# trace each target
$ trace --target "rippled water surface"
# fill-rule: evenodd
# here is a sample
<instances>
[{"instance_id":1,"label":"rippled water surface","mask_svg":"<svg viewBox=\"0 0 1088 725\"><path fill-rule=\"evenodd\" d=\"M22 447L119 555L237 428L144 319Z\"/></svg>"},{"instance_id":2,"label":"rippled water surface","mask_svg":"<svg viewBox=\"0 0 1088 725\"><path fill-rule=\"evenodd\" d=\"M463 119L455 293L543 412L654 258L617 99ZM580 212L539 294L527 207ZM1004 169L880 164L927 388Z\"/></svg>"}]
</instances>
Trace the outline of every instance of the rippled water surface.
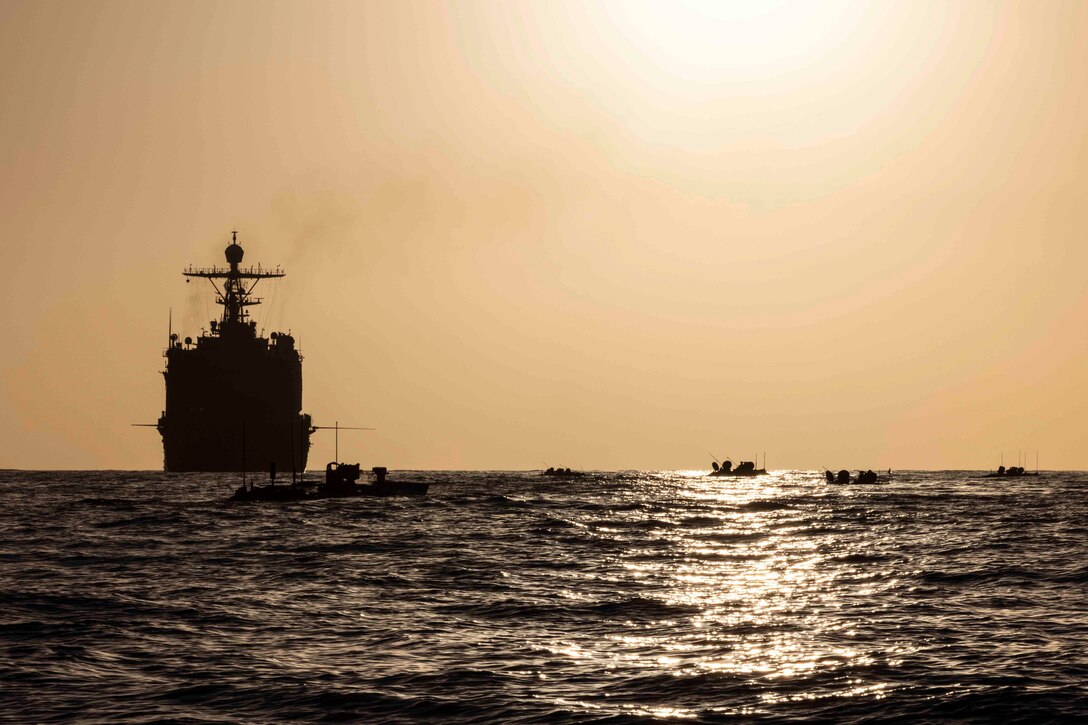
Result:
<instances>
[{"instance_id":1,"label":"rippled water surface","mask_svg":"<svg viewBox=\"0 0 1088 725\"><path fill-rule=\"evenodd\" d=\"M427 498L326 500L284 504L236 504L226 501L238 479L208 474L8 472L0 472L0 718L21 722L75 719L116 721L607 722L810 719L1071 720L1088 716L1088 475L1056 472L1018 480L981 480L963 472L897 473L886 486L827 486L819 472L778 472L760 479L720 480L689 473L601 473L584 480L556 481L534 473L456 472L410 474L432 482Z\"/></svg>"}]
</instances>

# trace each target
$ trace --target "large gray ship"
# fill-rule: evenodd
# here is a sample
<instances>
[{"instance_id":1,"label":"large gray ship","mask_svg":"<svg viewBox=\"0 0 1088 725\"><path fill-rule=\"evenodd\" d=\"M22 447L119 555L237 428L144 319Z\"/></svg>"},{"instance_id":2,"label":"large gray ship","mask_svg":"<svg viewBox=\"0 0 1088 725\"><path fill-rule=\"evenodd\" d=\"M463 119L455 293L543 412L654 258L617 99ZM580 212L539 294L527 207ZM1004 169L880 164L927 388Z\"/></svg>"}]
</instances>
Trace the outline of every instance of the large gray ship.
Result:
<instances>
[{"instance_id":1,"label":"large gray ship","mask_svg":"<svg viewBox=\"0 0 1088 725\"><path fill-rule=\"evenodd\" d=\"M227 267L187 268L183 273L186 278L208 279L216 291L216 303L222 306L222 316L194 341L188 336L182 341L171 332L165 355L166 408L156 425L163 438L165 470L174 472L197 471L266 471L274 464L280 471L305 470L313 428L310 415L302 413L302 357L291 334L273 332L266 338L257 332L256 323L250 319L247 309L263 301L252 293L261 280L286 276L281 268L241 267L244 253L233 231L231 244L224 249Z\"/></svg>"}]
</instances>

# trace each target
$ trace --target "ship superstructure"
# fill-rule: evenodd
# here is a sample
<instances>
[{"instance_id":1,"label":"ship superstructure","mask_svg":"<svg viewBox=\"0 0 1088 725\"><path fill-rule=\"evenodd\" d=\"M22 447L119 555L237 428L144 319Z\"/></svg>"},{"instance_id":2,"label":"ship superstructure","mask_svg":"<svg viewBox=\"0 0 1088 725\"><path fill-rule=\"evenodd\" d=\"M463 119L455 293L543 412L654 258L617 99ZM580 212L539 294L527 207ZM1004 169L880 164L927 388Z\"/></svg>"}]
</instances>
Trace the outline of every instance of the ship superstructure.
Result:
<instances>
[{"instance_id":1,"label":"ship superstructure","mask_svg":"<svg viewBox=\"0 0 1088 725\"><path fill-rule=\"evenodd\" d=\"M172 333L165 354L166 408L156 425L163 438L165 471L267 471L272 463L281 471L305 470L313 428L309 414L302 413L302 357L291 334L272 332L268 338L259 335L247 309L263 301L252 293L260 280L285 277L281 268L241 267L244 253L233 231L231 244L225 248L227 267L187 268L183 276L208 280L215 289L222 312L220 319L210 321L210 332L181 341Z\"/></svg>"}]
</instances>

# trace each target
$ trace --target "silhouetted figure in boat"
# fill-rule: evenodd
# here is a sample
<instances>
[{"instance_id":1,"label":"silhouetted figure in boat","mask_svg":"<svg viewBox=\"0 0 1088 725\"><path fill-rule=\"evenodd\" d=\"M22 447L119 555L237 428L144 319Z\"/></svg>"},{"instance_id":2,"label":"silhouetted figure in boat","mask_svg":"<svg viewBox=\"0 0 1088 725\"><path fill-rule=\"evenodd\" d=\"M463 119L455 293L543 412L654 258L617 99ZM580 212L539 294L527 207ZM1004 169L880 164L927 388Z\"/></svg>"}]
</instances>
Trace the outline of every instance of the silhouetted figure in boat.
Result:
<instances>
[{"instance_id":1,"label":"silhouetted figure in boat","mask_svg":"<svg viewBox=\"0 0 1088 725\"><path fill-rule=\"evenodd\" d=\"M857 483L862 484L876 484L878 477L872 470L862 472L860 470L857 479Z\"/></svg>"},{"instance_id":2,"label":"silhouetted figure in boat","mask_svg":"<svg viewBox=\"0 0 1088 725\"><path fill-rule=\"evenodd\" d=\"M709 475L713 476L746 477L758 476L766 474L766 470L756 468L755 462L749 461L743 461L734 468L732 461L727 460L720 464L713 463L713 470Z\"/></svg>"},{"instance_id":3,"label":"silhouetted figure in boat","mask_svg":"<svg viewBox=\"0 0 1088 725\"><path fill-rule=\"evenodd\" d=\"M561 467L557 468L550 467L542 473L547 476L566 478L584 477L584 472L579 471L575 471L570 468L565 468Z\"/></svg>"},{"instance_id":4,"label":"silhouetted figure in boat","mask_svg":"<svg viewBox=\"0 0 1088 725\"><path fill-rule=\"evenodd\" d=\"M1037 475L1035 474L1028 474L1023 467L1016 466L1007 468L1002 465L999 467L995 473L986 474L986 477L1016 477L1028 475Z\"/></svg>"},{"instance_id":5,"label":"silhouetted figure in boat","mask_svg":"<svg viewBox=\"0 0 1088 725\"><path fill-rule=\"evenodd\" d=\"M825 470L825 475L827 483L831 484L835 483L835 474L829 470Z\"/></svg>"},{"instance_id":6,"label":"silhouetted figure in boat","mask_svg":"<svg viewBox=\"0 0 1088 725\"><path fill-rule=\"evenodd\" d=\"M324 484L318 488L321 495L332 496L340 496L355 495L357 491L356 483L360 475L360 465L331 462L326 465L326 475Z\"/></svg>"},{"instance_id":7,"label":"silhouetted figure in boat","mask_svg":"<svg viewBox=\"0 0 1088 725\"><path fill-rule=\"evenodd\" d=\"M838 472L837 477L837 483L842 484L849 484L851 481L851 477L849 471L845 469L843 469Z\"/></svg>"}]
</instances>

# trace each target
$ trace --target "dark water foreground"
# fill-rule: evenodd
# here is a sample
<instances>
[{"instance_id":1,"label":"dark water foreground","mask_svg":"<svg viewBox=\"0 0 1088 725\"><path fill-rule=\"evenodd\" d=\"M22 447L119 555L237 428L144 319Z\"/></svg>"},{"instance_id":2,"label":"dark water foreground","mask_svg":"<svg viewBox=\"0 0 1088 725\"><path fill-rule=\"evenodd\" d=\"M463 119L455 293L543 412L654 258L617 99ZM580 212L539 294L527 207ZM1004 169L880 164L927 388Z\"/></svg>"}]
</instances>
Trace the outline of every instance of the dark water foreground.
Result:
<instances>
[{"instance_id":1,"label":"dark water foreground","mask_svg":"<svg viewBox=\"0 0 1088 725\"><path fill-rule=\"evenodd\" d=\"M1055 473L1022 480L976 480L958 472L900 474L888 486L828 487L819 472L780 472L764 479L722 480L677 473L618 473L565 482L522 473L431 473L431 496L412 500L326 500L288 504L232 504L225 501L237 481L206 474L0 472L0 717L6 721L272 722L299 721L538 723L819 719L1073 721L1088 715L1088 475Z\"/></svg>"}]
</instances>

